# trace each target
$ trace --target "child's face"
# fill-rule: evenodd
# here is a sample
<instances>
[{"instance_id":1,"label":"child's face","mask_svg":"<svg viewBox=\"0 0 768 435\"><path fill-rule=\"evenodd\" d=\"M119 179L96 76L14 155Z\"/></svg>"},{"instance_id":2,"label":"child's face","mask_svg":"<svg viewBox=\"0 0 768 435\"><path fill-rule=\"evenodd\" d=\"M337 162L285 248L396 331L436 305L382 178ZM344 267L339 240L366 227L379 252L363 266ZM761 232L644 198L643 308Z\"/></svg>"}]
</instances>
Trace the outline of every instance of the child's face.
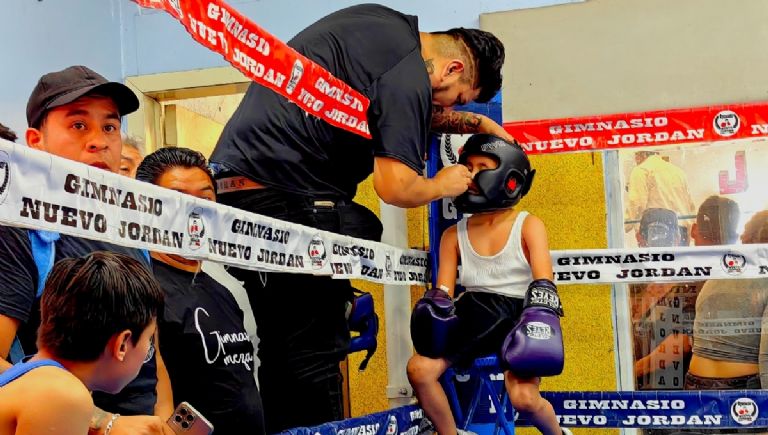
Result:
<instances>
[{"instance_id":1,"label":"child's face","mask_svg":"<svg viewBox=\"0 0 768 435\"><path fill-rule=\"evenodd\" d=\"M467 157L466 165L470 172L473 180L469 188L470 193L478 193L474 180L477 173L484 170L489 170L496 169L498 165L497 161L489 156L479 154L477 155L471 155Z\"/></svg>"}]
</instances>

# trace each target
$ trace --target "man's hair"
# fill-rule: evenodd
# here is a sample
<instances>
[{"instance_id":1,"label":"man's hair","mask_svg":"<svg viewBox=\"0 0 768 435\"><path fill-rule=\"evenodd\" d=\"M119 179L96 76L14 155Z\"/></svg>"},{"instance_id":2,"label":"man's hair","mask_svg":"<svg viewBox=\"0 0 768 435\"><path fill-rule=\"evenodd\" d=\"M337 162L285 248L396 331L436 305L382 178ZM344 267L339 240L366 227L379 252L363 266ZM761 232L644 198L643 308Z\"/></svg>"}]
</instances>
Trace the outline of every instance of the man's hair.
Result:
<instances>
[{"instance_id":1,"label":"man's hair","mask_svg":"<svg viewBox=\"0 0 768 435\"><path fill-rule=\"evenodd\" d=\"M696 219L698 234L714 244L734 244L738 239L737 227L740 215L740 210L738 204L733 200L716 195L712 195L706 199L699 207Z\"/></svg>"},{"instance_id":2,"label":"man's hair","mask_svg":"<svg viewBox=\"0 0 768 435\"><path fill-rule=\"evenodd\" d=\"M134 149L140 154L138 155L144 156L145 153L144 144L142 140L134 136L122 134L122 141L123 147L129 147Z\"/></svg>"},{"instance_id":3,"label":"man's hair","mask_svg":"<svg viewBox=\"0 0 768 435\"><path fill-rule=\"evenodd\" d=\"M489 102L501 87L502 79L502 68L505 58L505 50L502 42L491 33L477 29L455 28L440 32L433 32L434 35L448 35L459 41L463 42L468 47L474 67L475 77L475 86L481 90L476 101L482 103Z\"/></svg>"},{"instance_id":4,"label":"man's hair","mask_svg":"<svg viewBox=\"0 0 768 435\"><path fill-rule=\"evenodd\" d=\"M206 158L200 152L181 147L166 147L157 150L146 157L144 159L137 169L136 178L138 180L156 184L158 179L168 170L175 167L186 168L198 168L202 170L209 176L215 191L216 185L213 175L207 164Z\"/></svg>"},{"instance_id":5,"label":"man's hair","mask_svg":"<svg viewBox=\"0 0 768 435\"><path fill-rule=\"evenodd\" d=\"M756 213L746 224L742 236L742 242L746 244L764 243L768 243L768 210L764 210Z\"/></svg>"},{"instance_id":6,"label":"man's hair","mask_svg":"<svg viewBox=\"0 0 768 435\"><path fill-rule=\"evenodd\" d=\"M18 138L18 137L15 132L8 127L0 123L0 138L13 142L15 142Z\"/></svg>"},{"instance_id":7,"label":"man's hair","mask_svg":"<svg viewBox=\"0 0 768 435\"><path fill-rule=\"evenodd\" d=\"M67 258L56 263L47 280L41 301L41 323L38 333L38 347L43 347L57 357L73 361L96 361L103 352L111 337L125 330L130 330L134 346L146 328L157 316L163 307L163 294L159 285L146 266L137 260L121 254L97 251L80 258Z\"/></svg>"}]
</instances>

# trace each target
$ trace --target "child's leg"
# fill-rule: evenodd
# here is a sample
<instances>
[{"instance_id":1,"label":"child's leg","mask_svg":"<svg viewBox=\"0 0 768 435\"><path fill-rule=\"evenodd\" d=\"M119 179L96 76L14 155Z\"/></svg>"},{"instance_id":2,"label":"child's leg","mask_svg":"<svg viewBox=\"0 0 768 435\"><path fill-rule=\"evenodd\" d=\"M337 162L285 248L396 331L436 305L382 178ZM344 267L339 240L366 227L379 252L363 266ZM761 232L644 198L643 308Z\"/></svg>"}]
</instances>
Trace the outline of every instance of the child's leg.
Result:
<instances>
[{"instance_id":1,"label":"child's leg","mask_svg":"<svg viewBox=\"0 0 768 435\"><path fill-rule=\"evenodd\" d=\"M562 435L562 431L557 420L556 415L552 406L547 400L542 397L539 391L540 378L521 379L515 376L509 371L505 371L505 386L512 405L517 411L523 415L538 429L545 435Z\"/></svg>"},{"instance_id":2,"label":"child's leg","mask_svg":"<svg viewBox=\"0 0 768 435\"><path fill-rule=\"evenodd\" d=\"M457 435L457 428L450 407L448 399L439 381L439 377L450 367L448 361L444 359L434 359L415 354L409 361L407 367L407 375L422 408L427 416L432 422L440 435Z\"/></svg>"}]
</instances>

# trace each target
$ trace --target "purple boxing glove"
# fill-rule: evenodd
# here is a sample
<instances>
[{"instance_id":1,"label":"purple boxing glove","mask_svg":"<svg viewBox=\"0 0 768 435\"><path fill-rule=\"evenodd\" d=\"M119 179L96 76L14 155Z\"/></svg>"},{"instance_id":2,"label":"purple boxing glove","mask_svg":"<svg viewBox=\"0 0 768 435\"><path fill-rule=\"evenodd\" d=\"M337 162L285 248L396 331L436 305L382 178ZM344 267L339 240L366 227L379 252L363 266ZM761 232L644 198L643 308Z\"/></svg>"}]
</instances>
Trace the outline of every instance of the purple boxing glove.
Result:
<instances>
[{"instance_id":1,"label":"purple boxing glove","mask_svg":"<svg viewBox=\"0 0 768 435\"><path fill-rule=\"evenodd\" d=\"M564 365L564 351L559 317L564 315L555 284L549 280L541 279L534 281L530 284L526 294L523 311L517 324L508 335L505 340L501 350L502 359L508 369L517 376L524 378L530 378L542 376L553 376L561 373Z\"/></svg>"},{"instance_id":2,"label":"purple boxing glove","mask_svg":"<svg viewBox=\"0 0 768 435\"><path fill-rule=\"evenodd\" d=\"M417 302L412 313L410 326L412 339L415 349L418 354L432 358L438 358L447 355L450 339L458 325L458 319L455 314L455 308L452 299L448 293L441 289L430 289L425 293L424 297Z\"/></svg>"}]
</instances>

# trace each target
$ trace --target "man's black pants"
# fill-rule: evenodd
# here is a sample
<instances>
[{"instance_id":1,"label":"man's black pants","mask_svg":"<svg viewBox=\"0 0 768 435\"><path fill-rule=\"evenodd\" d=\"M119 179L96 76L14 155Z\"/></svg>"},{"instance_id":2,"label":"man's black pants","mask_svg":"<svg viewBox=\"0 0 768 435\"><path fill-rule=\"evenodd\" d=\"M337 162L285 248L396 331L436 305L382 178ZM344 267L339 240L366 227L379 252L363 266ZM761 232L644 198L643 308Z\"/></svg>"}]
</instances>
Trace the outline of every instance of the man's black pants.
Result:
<instances>
[{"instance_id":1,"label":"man's black pants","mask_svg":"<svg viewBox=\"0 0 768 435\"><path fill-rule=\"evenodd\" d=\"M338 366L349 351L350 336L345 317L346 303L354 298L349 281L303 274L257 272L238 269L229 269L234 276L243 280L256 321L259 340L259 385L263 403L267 433L275 433L293 427L310 426L343 419L342 390L342 376ZM268 189L256 189L219 195L219 202L244 210L328 231L376 241L380 240L382 229L381 224L374 214L358 204L327 198L304 197Z\"/></svg>"}]
</instances>

